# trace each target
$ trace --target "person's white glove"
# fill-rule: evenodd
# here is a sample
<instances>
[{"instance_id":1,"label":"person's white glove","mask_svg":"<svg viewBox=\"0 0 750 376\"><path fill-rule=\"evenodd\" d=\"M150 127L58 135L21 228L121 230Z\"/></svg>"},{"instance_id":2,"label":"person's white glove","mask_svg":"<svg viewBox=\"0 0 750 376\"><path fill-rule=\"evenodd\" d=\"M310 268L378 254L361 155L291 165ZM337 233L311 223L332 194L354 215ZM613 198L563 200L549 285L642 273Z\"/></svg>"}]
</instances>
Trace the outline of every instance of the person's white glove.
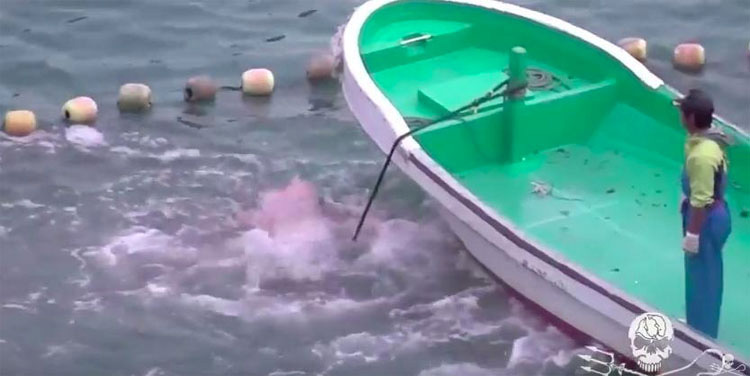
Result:
<instances>
[{"instance_id":1,"label":"person's white glove","mask_svg":"<svg viewBox=\"0 0 750 376\"><path fill-rule=\"evenodd\" d=\"M683 239L682 246L683 250L690 254L697 254L699 247L699 235L687 232Z\"/></svg>"}]
</instances>

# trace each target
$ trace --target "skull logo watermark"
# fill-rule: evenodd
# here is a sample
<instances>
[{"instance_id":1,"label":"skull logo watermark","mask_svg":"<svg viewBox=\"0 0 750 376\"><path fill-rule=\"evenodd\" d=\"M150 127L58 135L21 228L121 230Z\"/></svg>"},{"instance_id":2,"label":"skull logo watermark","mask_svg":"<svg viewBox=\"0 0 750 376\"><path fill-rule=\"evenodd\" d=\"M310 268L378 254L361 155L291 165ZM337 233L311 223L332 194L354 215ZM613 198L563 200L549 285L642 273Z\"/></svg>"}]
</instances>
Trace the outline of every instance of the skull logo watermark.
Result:
<instances>
[{"instance_id":1,"label":"skull logo watermark","mask_svg":"<svg viewBox=\"0 0 750 376\"><path fill-rule=\"evenodd\" d=\"M701 372L697 375L739 375L747 373L748 367L741 362L737 362L732 354L713 348L705 349L690 362L679 368L665 371L661 370L666 367L664 361L672 355L673 351L671 346L674 336L673 326L669 318L663 314L652 312L640 314L631 322L628 333L633 357L641 370L629 369L627 364L623 362L618 364L615 353L592 345L585 347L592 353L577 355L587 363L579 368L590 374L603 376L618 375L628 375L645 376L652 375L665 376L677 374L694 367L700 360L705 361L706 357L710 357L709 364L700 366L709 370L711 372ZM715 362L717 358L721 362Z\"/></svg>"},{"instance_id":2,"label":"skull logo watermark","mask_svg":"<svg viewBox=\"0 0 750 376\"><path fill-rule=\"evenodd\" d=\"M647 372L652 373L659 371L662 366L662 362L668 358L672 353L671 343L674 335L671 321L665 315L654 312L648 312L640 315L635 318L630 325L628 335L631 342L630 346L633 354L640 368Z\"/></svg>"}]
</instances>

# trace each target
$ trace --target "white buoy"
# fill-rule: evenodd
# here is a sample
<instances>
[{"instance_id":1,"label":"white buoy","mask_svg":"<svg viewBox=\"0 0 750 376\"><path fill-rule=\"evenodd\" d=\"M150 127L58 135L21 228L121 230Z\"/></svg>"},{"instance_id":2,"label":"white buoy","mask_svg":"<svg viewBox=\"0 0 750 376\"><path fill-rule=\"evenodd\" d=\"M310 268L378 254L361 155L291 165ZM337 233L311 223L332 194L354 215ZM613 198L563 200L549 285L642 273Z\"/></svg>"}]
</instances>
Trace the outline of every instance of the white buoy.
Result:
<instances>
[{"instance_id":1,"label":"white buoy","mask_svg":"<svg viewBox=\"0 0 750 376\"><path fill-rule=\"evenodd\" d=\"M676 68L688 71L698 71L702 69L705 64L705 50L703 46L697 43L684 43L677 46L674 51L673 63Z\"/></svg>"},{"instance_id":2,"label":"white buoy","mask_svg":"<svg viewBox=\"0 0 750 376\"><path fill-rule=\"evenodd\" d=\"M245 94L257 96L264 96L269 95L273 92L274 86L274 78L273 74L270 70L263 68L259 68L257 69L252 69L245 71L242 75L242 90Z\"/></svg>"},{"instance_id":3,"label":"white buoy","mask_svg":"<svg viewBox=\"0 0 750 376\"><path fill-rule=\"evenodd\" d=\"M306 71L306 75L309 80L320 80L332 78L336 68L336 62L334 56L329 53L319 53L312 56L308 64Z\"/></svg>"},{"instance_id":4,"label":"white buoy","mask_svg":"<svg viewBox=\"0 0 750 376\"><path fill-rule=\"evenodd\" d=\"M13 111L8 111L5 115L3 125L3 129L5 133L11 136L20 137L26 136L34 132L36 129L37 124L35 115L32 111L24 110L15 110Z\"/></svg>"},{"instance_id":5,"label":"white buoy","mask_svg":"<svg viewBox=\"0 0 750 376\"><path fill-rule=\"evenodd\" d=\"M214 80L207 76L195 76L188 79L184 91L184 100L189 102L206 101L210 101L214 100L218 88Z\"/></svg>"},{"instance_id":6,"label":"white buoy","mask_svg":"<svg viewBox=\"0 0 750 376\"><path fill-rule=\"evenodd\" d=\"M98 110L96 102L92 98L83 96L74 98L66 102L62 108L62 114L65 119L72 123L80 123L90 125L96 121Z\"/></svg>"},{"instance_id":7,"label":"white buoy","mask_svg":"<svg viewBox=\"0 0 750 376\"><path fill-rule=\"evenodd\" d=\"M631 55L640 61L646 61L647 57L647 44L646 40L642 38L632 37L620 39L617 44Z\"/></svg>"},{"instance_id":8,"label":"white buoy","mask_svg":"<svg viewBox=\"0 0 750 376\"><path fill-rule=\"evenodd\" d=\"M129 112L135 112L144 111L150 109L152 105L151 89L147 85L139 83L126 83L120 87L117 103L117 105L120 111Z\"/></svg>"}]
</instances>

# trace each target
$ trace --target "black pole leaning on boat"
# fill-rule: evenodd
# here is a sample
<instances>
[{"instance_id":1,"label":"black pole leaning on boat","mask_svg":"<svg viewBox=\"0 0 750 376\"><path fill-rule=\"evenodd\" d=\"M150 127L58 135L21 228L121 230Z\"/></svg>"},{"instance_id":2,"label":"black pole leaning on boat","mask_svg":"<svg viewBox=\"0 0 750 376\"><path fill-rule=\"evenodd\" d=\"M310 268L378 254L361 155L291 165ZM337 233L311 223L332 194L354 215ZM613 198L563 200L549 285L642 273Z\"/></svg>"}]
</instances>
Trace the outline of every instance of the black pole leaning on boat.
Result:
<instances>
[{"instance_id":1,"label":"black pole leaning on boat","mask_svg":"<svg viewBox=\"0 0 750 376\"><path fill-rule=\"evenodd\" d=\"M439 118L428 122L413 129L401 135L395 139L385 160L371 194L360 218L352 239L356 241L367 215L376 196L385 174L389 166L396 149L402 140L426 128L443 121L451 119L458 116L464 111L478 106L492 99L514 93L525 88L527 84L523 83L514 87L509 87L499 93L494 93L499 89L508 84L509 79L505 79L481 97L477 98L470 103Z\"/></svg>"}]
</instances>

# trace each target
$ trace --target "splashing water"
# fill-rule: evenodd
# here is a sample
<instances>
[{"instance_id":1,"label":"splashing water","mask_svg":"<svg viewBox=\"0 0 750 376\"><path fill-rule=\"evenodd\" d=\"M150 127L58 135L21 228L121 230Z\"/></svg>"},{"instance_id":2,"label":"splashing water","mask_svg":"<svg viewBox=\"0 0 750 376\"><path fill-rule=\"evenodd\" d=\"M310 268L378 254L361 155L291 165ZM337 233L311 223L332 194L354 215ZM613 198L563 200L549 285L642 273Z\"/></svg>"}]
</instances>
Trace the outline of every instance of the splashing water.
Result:
<instances>
[{"instance_id":1,"label":"splashing water","mask_svg":"<svg viewBox=\"0 0 750 376\"><path fill-rule=\"evenodd\" d=\"M219 249L187 246L187 229L172 234L146 227L132 227L103 246L83 253L96 263L85 265L119 279L117 293L140 302L145 307L170 306L188 312L188 316L208 314L241 321L243 335L223 329L204 339L220 345L245 341L269 329L275 334L254 346L248 369L269 375L321 373L330 376L351 370L369 370L374 374L388 374L391 369L411 369L417 375L467 374L480 375L508 372L519 374L548 374L550 367L559 371L568 365L577 345L515 301L504 301L506 294L460 252L461 247L440 222L421 224L401 219L372 221L370 235L353 249L347 236L356 217L356 211L341 210L341 204L322 199L313 183L296 178L284 187L260 193L256 208L238 213L237 224L242 230L235 236L225 240ZM106 314L109 309L106 295L89 294L79 299L79 314ZM447 355L455 361L435 367L431 359L443 359ZM147 370L155 374L172 374L164 367ZM332 217L328 214L332 205L339 209ZM472 348L477 345L485 347L479 355Z\"/></svg>"}]
</instances>

